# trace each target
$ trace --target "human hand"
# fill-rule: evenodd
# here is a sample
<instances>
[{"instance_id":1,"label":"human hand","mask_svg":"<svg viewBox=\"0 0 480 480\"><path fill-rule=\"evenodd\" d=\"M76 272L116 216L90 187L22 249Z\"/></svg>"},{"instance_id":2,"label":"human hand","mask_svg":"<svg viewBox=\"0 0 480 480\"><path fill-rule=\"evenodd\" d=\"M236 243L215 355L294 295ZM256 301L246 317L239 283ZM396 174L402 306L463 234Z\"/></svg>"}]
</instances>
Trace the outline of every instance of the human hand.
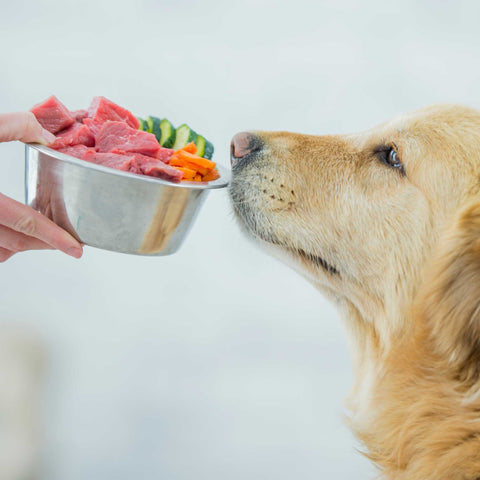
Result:
<instances>
[{"instance_id":1,"label":"human hand","mask_svg":"<svg viewBox=\"0 0 480 480\"><path fill-rule=\"evenodd\" d=\"M0 262L4 262L16 253L28 250L58 249L76 258L80 258L83 252L81 244L68 233L53 222L30 207L0 194ZM0 142L18 140L26 143L35 142L47 145L55 141L55 136L43 128L31 112L0 114Z\"/></svg>"}]
</instances>

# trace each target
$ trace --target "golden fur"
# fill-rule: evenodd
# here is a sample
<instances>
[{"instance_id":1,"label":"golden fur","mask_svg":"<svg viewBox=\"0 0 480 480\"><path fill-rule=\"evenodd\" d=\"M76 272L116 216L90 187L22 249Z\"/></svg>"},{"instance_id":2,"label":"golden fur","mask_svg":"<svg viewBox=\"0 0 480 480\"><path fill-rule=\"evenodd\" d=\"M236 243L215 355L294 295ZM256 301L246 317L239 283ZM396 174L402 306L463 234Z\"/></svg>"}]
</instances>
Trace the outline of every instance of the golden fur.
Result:
<instances>
[{"instance_id":1,"label":"golden fur","mask_svg":"<svg viewBox=\"0 0 480 480\"><path fill-rule=\"evenodd\" d=\"M439 105L406 114L366 132L352 135L311 136L280 132L255 132L262 148L234 162L231 196L234 209L244 229L272 253L288 262L337 305L344 323L352 355L355 383L347 401L349 425L365 446L365 452L379 467L382 478L400 480L475 480L480 478L480 112L462 106ZM405 169L405 175L383 162L380 151L395 147Z\"/></svg>"}]
</instances>

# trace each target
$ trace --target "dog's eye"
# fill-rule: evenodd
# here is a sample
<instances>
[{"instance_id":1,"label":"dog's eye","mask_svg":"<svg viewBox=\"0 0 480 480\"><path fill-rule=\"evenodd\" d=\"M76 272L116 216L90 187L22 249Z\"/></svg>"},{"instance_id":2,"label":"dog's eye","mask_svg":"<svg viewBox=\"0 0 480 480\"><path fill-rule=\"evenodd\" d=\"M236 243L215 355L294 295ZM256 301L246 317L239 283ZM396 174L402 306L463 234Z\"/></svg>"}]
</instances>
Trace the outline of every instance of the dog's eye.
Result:
<instances>
[{"instance_id":1,"label":"dog's eye","mask_svg":"<svg viewBox=\"0 0 480 480\"><path fill-rule=\"evenodd\" d=\"M379 156L383 163L384 163L390 167L394 168L398 170L403 174L405 174L403 163L401 162L396 146L392 146L391 148L382 150L378 152Z\"/></svg>"},{"instance_id":2,"label":"dog's eye","mask_svg":"<svg viewBox=\"0 0 480 480\"><path fill-rule=\"evenodd\" d=\"M401 163L397 152L393 149L391 149L388 153L387 161L389 165L395 168L399 168L403 167L402 163Z\"/></svg>"}]
</instances>

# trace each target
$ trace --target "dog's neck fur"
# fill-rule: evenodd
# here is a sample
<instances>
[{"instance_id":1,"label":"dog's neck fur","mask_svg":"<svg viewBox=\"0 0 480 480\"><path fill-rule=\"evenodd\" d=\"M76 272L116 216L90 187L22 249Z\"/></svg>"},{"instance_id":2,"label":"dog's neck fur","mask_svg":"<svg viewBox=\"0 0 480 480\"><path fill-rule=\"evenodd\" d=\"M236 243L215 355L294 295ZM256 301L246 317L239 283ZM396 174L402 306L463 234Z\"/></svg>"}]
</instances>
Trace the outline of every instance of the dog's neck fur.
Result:
<instances>
[{"instance_id":1,"label":"dog's neck fur","mask_svg":"<svg viewBox=\"0 0 480 480\"><path fill-rule=\"evenodd\" d=\"M349 420L350 427L367 448L365 454L379 466L386 478L393 480L480 480L480 354L476 340L480 335L480 307L477 281L480 277L478 254L480 250L480 234L477 223L474 231L455 227L460 233L446 242L446 248L438 252L430 270L425 276L415 300L411 299L404 323L407 327L402 331L392 331L390 338L385 342L385 334L376 327L389 319L369 319L352 302L344 301L342 309L354 367L355 383L346 405L351 413ZM459 224L472 225L472 215L480 220L480 205L466 211Z\"/></svg>"},{"instance_id":2,"label":"dog's neck fur","mask_svg":"<svg viewBox=\"0 0 480 480\"><path fill-rule=\"evenodd\" d=\"M373 329L360 318L349 316L348 320L353 350L355 369L355 385L347 401L347 406L352 414L349 420L350 427L367 448L366 455L382 469L385 478L399 480L455 479L474 480L480 477L480 422L479 383L465 385L451 374L448 361L432 351L426 330L418 330L403 338L392 339L393 345L388 352L382 350L377 336Z\"/></svg>"},{"instance_id":3,"label":"dog's neck fur","mask_svg":"<svg viewBox=\"0 0 480 480\"><path fill-rule=\"evenodd\" d=\"M480 480L480 262L480 204L476 198L461 211L452 227L444 231L439 242L429 253L429 259L418 272L412 272L407 286L396 283L395 292L402 292L402 299L393 300L392 293L381 296L378 291L366 292L364 288L348 288L341 284L314 284L339 307L351 351L355 382L346 404L350 413L349 426L366 447L365 454L378 465L387 480ZM385 282L375 282L386 287Z\"/></svg>"}]
</instances>

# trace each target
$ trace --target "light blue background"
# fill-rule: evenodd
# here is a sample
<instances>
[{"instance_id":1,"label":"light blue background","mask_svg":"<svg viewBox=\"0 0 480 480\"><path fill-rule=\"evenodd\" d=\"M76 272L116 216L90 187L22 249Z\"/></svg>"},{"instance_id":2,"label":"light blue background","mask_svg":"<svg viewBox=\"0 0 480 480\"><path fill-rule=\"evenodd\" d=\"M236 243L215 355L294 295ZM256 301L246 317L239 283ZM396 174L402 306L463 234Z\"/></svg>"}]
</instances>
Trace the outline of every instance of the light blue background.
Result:
<instances>
[{"instance_id":1,"label":"light blue background","mask_svg":"<svg viewBox=\"0 0 480 480\"><path fill-rule=\"evenodd\" d=\"M359 447L342 422L342 401L352 384L350 362L337 314L308 283L274 260L261 253L240 234L230 210L226 191L212 192L180 253L164 258L138 258L87 248L80 262L53 251L21 254L0 267L0 322L30 325L45 338L50 362L45 399L43 480L195 479L310 480L321 478L368 480L376 471L354 448ZM0 0L0 111L23 110L54 93L72 109L86 107L93 95L105 95L139 115L157 114L178 124L185 121L214 141L217 161L228 165L229 140L236 131L247 129L286 130L323 134L362 130L402 112L435 102L456 101L479 107L480 41L480 3L473 1L312 1L278 2L262 0L235 2L221 0L161 2L152 0L79 2L38 0L30 2ZM23 195L23 150L20 144L0 145L1 166L0 191L22 201Z\"/></svg>"}]
</instances>

